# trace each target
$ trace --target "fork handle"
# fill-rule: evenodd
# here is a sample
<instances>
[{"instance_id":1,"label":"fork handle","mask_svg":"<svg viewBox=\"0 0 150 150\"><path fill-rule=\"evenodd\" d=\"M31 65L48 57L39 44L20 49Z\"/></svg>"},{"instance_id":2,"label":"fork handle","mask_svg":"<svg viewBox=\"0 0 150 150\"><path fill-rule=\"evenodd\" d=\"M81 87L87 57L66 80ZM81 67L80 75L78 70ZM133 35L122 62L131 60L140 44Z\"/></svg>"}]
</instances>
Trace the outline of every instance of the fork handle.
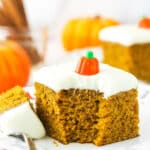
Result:
<instances>
[{"instance_id":1,"label":"fork handle","mask_svg":"<svg viewBox=\"0 0 150 150\"><path fill-rule=\"evenodd\" d=\"M23 134L24 140L27 145L28 149L29 150L36 150L35 144L34 143L31 138L30 139L27 135Z\"/></svg>"}]
</instances>

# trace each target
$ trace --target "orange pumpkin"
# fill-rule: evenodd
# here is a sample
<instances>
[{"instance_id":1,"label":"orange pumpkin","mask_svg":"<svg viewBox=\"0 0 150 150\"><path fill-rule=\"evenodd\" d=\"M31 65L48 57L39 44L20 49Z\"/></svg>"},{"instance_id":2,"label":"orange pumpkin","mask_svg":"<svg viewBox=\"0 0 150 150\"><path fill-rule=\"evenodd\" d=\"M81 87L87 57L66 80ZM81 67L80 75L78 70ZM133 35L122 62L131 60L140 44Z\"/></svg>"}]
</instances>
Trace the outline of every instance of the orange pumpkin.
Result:
<instances>
[{"instance_id":1,"label":"orange pumpkin","mask_svg":"<svg viewBox=\"0 0 150 150\"><path fill-rule=\"evenodd\" d=\"M143 17L139 22L138 24L140 26L138 27L150 29L150 18L146 17Z\"/></svg>"},{"instance_id":2,"label":"orange pumpkin","mask_svg":"<svg viewBox=\"0 0 150 150\"><path fill-rule=\"evenodd\" d=\"M99 63L97 59L98 58L95 58L93 53L92 51L88 51L86 55L86 56L81 57L77 65L75 72L82 75L94 75L98 73L99 71Z\"/></svg>"},{"instance_id":3,"label":"orange pumpkin","mask_svg":"<svg viewBox=\"0 0 150 150\"><path fill-rule=\"evenodd\" d=\"M99 31L104 28L110 26L116 25L120 24L116 21L112 19L99 17L96 17L92 18L83 18L73 19L67 23L64 27L62 35L62 40L64 48L69 51L75 48L81 48L93 46L98 46L100 45L100 41L98 37Z\"/></svg>"},{"instance_id":4,"label":"orange pumpkin","mask_svg":"<svg viewBox=\"0 0 150 150\"><path fill-rule=\"evenodd\" d=\"M0 93L3 92L8 89L11 88L16 85L25 86L28 80L30 72L31 66L30 60L27 54L24 49L17 44L17 43L10 41L1 41L0 44Z\"/></svg>"}]
</instances>

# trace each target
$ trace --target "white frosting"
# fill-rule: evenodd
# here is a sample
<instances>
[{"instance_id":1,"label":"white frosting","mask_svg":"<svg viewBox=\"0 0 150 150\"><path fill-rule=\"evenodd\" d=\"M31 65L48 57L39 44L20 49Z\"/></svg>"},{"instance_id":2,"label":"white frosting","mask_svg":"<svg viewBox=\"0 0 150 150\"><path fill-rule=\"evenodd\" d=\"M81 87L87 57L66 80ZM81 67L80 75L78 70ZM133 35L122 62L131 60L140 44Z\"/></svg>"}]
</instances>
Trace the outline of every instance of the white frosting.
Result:
<instances>
[{"instance_id":1,"label":"white frosting","mask_svg":"<svg viewBox=\"0 0 150 150\"><path fill-rule=\"evenodd\" d=\"M56 92L62 89L67 89L72 88L77 89L89 89L98 90L104 93L104 97L108 97L122 91L127 91L134 88L135 90L137 87L137 80L134 76L129 73L126 72L119 69L114 68L104 64L100 64L100 73L96 74L97 75L86 76L75 73L75 70L77 62L73 63L69 63L57 65L49 67L46 67L42 68L34 74L34 82L36 81L45 85L51 88Z\"/></svg>"},{"instance_id":2,"label":"white frosting","mask_svg":"<svg viewBox=\"0 0 150 150\"><path fill-rule=\"evenodd\" d=\"M0 116L0 130L5 134L7 135L15 133L24 133L28 135L30 137L36 139L40 138L45 136L45 130L41 122L37 116L33 111L29 103L30 102L26 102L26 103L20 105L5 112Z\"/></svg>"},{"instance_id":3,"label":"white frosting","mask_svg":"<svg viewBox=\"0 0 150 150\"><path fill-rule=\"evenodd\" d=\"M142 28L139 27L134 25L118 25L120 26L115 26L106 28L100 31L99 36L100 39L106 41L118 43L126 46L130 46L136 44L145 43L149 43L150 41L150 29Z\"/></svg>"}]
</instances>

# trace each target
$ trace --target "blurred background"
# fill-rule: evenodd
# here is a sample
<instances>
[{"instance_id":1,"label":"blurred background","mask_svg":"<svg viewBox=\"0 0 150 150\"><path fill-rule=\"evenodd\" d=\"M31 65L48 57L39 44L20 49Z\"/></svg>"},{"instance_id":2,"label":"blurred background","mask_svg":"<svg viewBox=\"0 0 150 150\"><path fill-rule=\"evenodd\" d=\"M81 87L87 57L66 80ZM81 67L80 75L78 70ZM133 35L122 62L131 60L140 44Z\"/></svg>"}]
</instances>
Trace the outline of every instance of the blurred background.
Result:
<instances>
[{"instance_id":1,"label":"blurred background","mask_svg":"<svg viewBox=\"0 0 150 150\"><path fill-rule=\"evenodd\" d=\"M114 19L122 23L135 23L143 16L150 16L150 1L148 0L51 0L53 1L45 0L24 0L25 7L29 21L31 27L42 26L47 25L49 29L50 39L49 39L53 44L54 45L50 45L53 52L55 51L59 51L59 56L57 52L55 56L53 54L51 58L49 53L49 59L45 62L51 63L54 61L58 61L60 56L61 58L64 53L60 50L61 46L60 42L59 42L64 25L68 21L73 18L83 17L96 16L98 15ZM57 45L56 45L55 45L53 40L57 41Z\"/></svg>"},{"instance_id":2,"label":"blurred background","mask_svg":"<svg viewBox=\"0 0 150 150\"><path fill-rule=\"evenodd\" d=\"M133 23L137 21L141 16L149 16L150 14L150 1L148 0L81 0L50 0L52 1L46 0L26 0L24 1L28 16L30 18L31 22L29 22L33 25L42 24L48 24L50 25L57 22L62 23L67 22L65 21L73 17L85 16L94 15L100 15L114 18L122 22L128 23L132 22Z\"/></svg>"},{"instance_id":3,"label":"blurred background","mask_svg":"<svg viewBox=\"0 0 150 150\"><path fill-rule=\"evenodd\" d=\"M52 51L56 53L56 55L52 55L52 58L50 54L49 53L48 58L49 58L48 63L55 61L64 55L64 53L61 48L62 44L60 41L62 31L64 26L70 19L75 18L82 17L97 16L101 16L111 18L116 20L120 22L121 23L130 23L134 24L138 22L139 18L143 16L150 16L150 1L148 0L81 0L51 0L53 1L45 0L24 0L25 8L29 20L30 26L34 28L38 26L42 26L47 25L49 29L50 39L49 43L50 42L52 42L52 45L49 45L49 49L53 49ZM47 59L46 57L46 61L47 63Z\"/></svg>"},{"instance_id":4,"label":"blurred background","mask_svg":"<svg viewBox=\"0 0 150 150\"><path fill-rule=\"evenodd\" d=\"M1 66L0 81L1 86L0 91L1 92L17 84L22 86L31 85L33 71L42 66L49 65L78 58L81 55L88 49L92 49L100 60L102 60L102 56L101 45L98 36L100 30L108 26L123 24L136 24L142 16L150 16L150 0L1 0L0 3L0 52ZM87 35L88 28L90 28L91 33Z\"/></svg>"}]
</instances>

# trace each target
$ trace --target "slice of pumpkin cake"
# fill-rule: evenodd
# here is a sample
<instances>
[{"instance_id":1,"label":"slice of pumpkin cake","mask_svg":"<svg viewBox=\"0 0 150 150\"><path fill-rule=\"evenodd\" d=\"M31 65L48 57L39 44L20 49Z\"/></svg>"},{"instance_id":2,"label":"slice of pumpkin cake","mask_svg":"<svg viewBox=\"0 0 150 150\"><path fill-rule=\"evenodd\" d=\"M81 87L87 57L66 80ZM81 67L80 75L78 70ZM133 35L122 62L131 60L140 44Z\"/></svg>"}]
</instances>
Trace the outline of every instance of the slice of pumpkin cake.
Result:
<instances>
[{"instance_id":1,"label":"slice of pumpkin cake","mask_svg":"<svg viewBox=\"0 0 150 150\"><path fill-rule=\"evenodd\" d=\"M42 123L34 111L30 102L30 99L28 95L21 87L17 86L0 95L0 129L3 133L7 135L12 134L17 134L24 133L28 135L30 137L36 139L40 138L44 136L45 136L45 130L42 124Z\"/></svg>"},{"instance_id":2,"label":"slice of pumpkin cake","mask_svg":"<svg viewBox=\"0 0 150 150\"><path fill-rule=\"evenodd\" d=\"M36 100L37 112L46 129L48 135L60 141L65 144L72 142L87 143L93 143L97 145L102 145L119 141L135 137L139 135L139 126L138 128L139 121L138 112L137 89L137 80L134 76L127 72L109 66L104 64L100 64L91 51L86 54L88 55L81 58L78 64L75 62L57 65L49 67L45 67L41 69L36 73L34 77L36 94Z\"/></svg>"},{"instance_id":3,"label":"slice of pumpkin cake","mask_svg":"<svg viewBox=\"0 0 150 150\"><path fill-rule=\"evenodd\" d=\"M119 25L115 27L109 27L102 30L99 35L100 37L103 49L104 59L104 63L106 63L112 66L120 68L133 74L139 79L150 83L150 58L149 60L150 54L150 18L149 21L149 28L146 28L135 25Z\"/></svg>"}]
</instances>

